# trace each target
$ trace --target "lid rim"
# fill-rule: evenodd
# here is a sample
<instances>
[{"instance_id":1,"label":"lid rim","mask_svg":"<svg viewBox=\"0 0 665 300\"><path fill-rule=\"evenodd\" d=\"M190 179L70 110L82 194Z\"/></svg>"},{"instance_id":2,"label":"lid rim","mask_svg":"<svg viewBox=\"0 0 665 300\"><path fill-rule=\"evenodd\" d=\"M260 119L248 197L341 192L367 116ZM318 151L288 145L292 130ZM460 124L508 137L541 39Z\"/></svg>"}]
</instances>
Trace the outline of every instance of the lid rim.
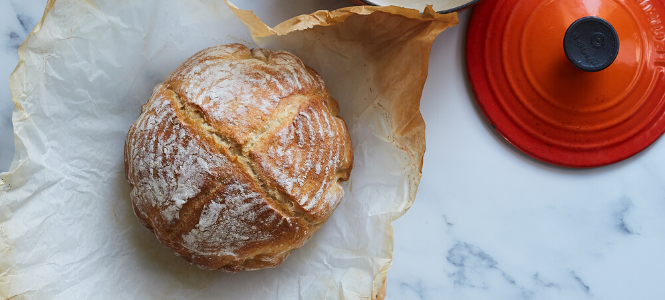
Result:
<instances>
[{"instance_id":1,"label":"lid rim","mask_svg":"<svg viewBox=\"0 0 665 300\"><path fill-rule=\"evenodd\" d=\"M472 0L462 5L443 10L439 11L436 11L437 13L442 14L446 14L462 10L469 7L474 5L480 1L481 0ZM375 6L382 6L375 3L370 0L358 0L368 5Z\"/></svg>"},{"instance_id":2,"label":"lid rim","mask_svg":"<svg viewBox=\"0 0 665 300\"><path fill-rule=\"evenodd\" d=\"M665 85L665 68L653 67L654 58L636 61L634 66L639 72L640 87L636 93L625 94L632 98L641 96L648 105L638 109L640 112L619 127L584 133L591 138L561 140L563 144L559 146L549 145L538 138L529 135L523 128L508 117L506 109L510 112L513 102L505 102L510 105L506 108L497 97L509 97L502 89L507 81L503 79L497 83L492 77L506 72L506 66L496 66L489 68L488 64L514 63L515 59L498 59L510 54L503 51L512 51L513 47L503 48L496 43L512 37L492 28L508 22L503 18L494 18L492 12L499 13L496 6L514 9L511 5L521 0L485 0L475 7L469 22L465 48L467 75L478 108L484 116L485 120L503 140L530 157L545 163L567 168L592 168L605 166L631 158L657 141L665 131L665 88L657 88ZM651 51L656 48L650 34L648 39L644 38L627 49L638 49L641 53ZM586 74L603 74L600 79L624 69L613 66L612 71ZM610 65L620 60L623 65L630 56L626 54L626 49L621 59L615 57ZM624 97L615 100L620 104L617 109L629 107ZM646 81L653 83L656 88L641 92ZM576 143L580 146L584 146L591 142L599 146L591 149L576 148ZM644 31L644 22L637 20L633 27ZM665 3L659 3L659 12L665 12ZM563 52L559 52L563 60L568 60ZM632 10L638 5L624 5ZM559 139L557 134L546 136ZM625 87L621 86L613 91L620 91ZM608 145L598 144L602 141L606 141ZM486 51L501 52L495 54ZM485 56L493 55L491 59ZM576 70L570 65L570 70ZM560 92L552 95L562 95ZM607 133L619 130L609 135Z\"/></svg>"}]
</instances>

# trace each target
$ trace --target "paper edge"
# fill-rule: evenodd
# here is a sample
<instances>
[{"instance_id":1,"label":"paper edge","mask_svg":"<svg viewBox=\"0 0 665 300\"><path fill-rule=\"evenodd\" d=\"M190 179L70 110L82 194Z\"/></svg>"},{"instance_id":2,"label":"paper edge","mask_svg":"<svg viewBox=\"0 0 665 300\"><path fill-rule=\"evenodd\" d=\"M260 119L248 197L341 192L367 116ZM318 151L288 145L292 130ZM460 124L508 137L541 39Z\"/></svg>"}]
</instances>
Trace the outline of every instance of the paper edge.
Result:
<instances>
[{"instance_id":1,"label":"paper edge","mask_svg":"<svg viewBox=\"0 0 665 300\"><path fill-rule=\"evenodd\" d=\"M273 35L285 35L293 31L303 30L319 26L330 26L342 22L352 14L361 15L367 15L377 12L383 12L400 15L413 19L428 19L448 22L451 16L457 20L457 13L453 12L448 14L438 14L429 4L425 7L422 13L416 9L407 8L396 6L353 6L337 9L332 11L324 10L320 10L310 14L300 15L284 21L272 28L261 21L259 17L250 10L245 10L238 7L229 0L223 0L242 22L249 27L253 39L263 38Z\"/></svg>"},{"instance_id":2,"label":"paper edge","mask_svg":"<svg viewBox=\"0 0 665 300\"><path fill-rule=\"evenodd\" d=\"M25 54L27 50L27 44L30 37L40 31L44 21L56 1L57 0L48 0L42 17L18 48L17 51L19 58L17 65L9 77L9 84L12 100L15 104L12 114L20 113L25 117L18 120L12 115L12 124L15 124L30 116L24 111L22 105L17 101L18 96L15 95L15 91L20 83L19 75L25 68ZM11 175L17 168L17 163L18 163L16 155L15 155L8 171L0 173L0 198L4 195L6 191L4 184L7 183L5 179ZM15 151L21 150L25 148L20 146L24 144L15 142ZM13 129L15 140L19 139L16 133L16 126Z\"/></svg>"},{"instance_id":3,"label":"paper edge","mask_svg":"<svg viewBox=\"0 0 665 300\"><path fill-rule=\"evenodd\" d=\"M257 39L268 37L274 35L285 35L291 32L308 29L317 26L329 26L340 23L353 14L362 15L367 15L377 12L383 12L400 15L414 19L428 19L441 22L443 27L441 31L459 24L457 13L439 14L433 10L432 5L427 5L422 14L418 10L394 6L355 6L342 8L332 11L320 10L311 14L297 16L283 22L272 28L265 24L252 11L240 9L228 0L223 0L237 16L249 28L253 39L258 44ZM417 167L415 174L406 174L410 190L406 200L397 210L393 211L385 231L385 236L391 243L387 250L390 254L390 260L384 265L380 265L379 271L373 278L371 296L373 300L382 300L386 298L387 282L387 274L392 265L392 256L394 248L394 236L392 222L405 214L414 203L422 175L422 170L424 163L424 154L426 150L425 129L426 125L420 111L420 101L422 97L422 88L417 103L412 119L398 127L393 127L393 137L391 143L407 155L409 163L407 167ZM422 147L418 146L414 147L413 140L423 140ZM429 71L428 64L424 64L423 69L426 75ZM426 60L429 62L432 44ZM390 114L391 120L395 117Z\"/></svg>"},{"instance_id":4,"label":"paper edge","mask_svg":"<svg viewBox=\"0 0 665 300\"><path fill-rule=\"evenodd\" d=\"M29 116L18 101L18 95L15 95L15 91L20 84L19 74L25 70L25 55L29 38L40 31L44 22L46 17L53 7L56 0L48 0L45 7L42 17L21 44L17 50L19 56L19 60L14 70L9 77L9 84L12 100L15 104L12 114L12 123L13 125L29 117ZM6 234L5 222L0 223L0 298L16 300L26 299L22 294L11 295L12 279L12 274L14 261L12 253L12 245ZM7 185L9 179L18 168L21 160L18 154L23 153L27 158L28 154L27 149L21 141L17 133L17 129L15 125L13 129L15 144L14 146L15 152L9 171L0 173L0 207L4 206L4 201L3 197L11 187ZM23 116L19 119L14 116L19 115Z\"/></svg>"},{"instance_id":5,"label":"paper edge","mask_svg":"<svg viewBox=\"0 0 665 300\"><path fill-rule=\"evenodd\" d=\"M292 31L303 30L319 26L330 26L342 22L352 14L367 15L377 12L383 12L402 15L408 18L427 19L442 21L449 24L441 30L457 25L457 14L453 13L444 15L436 13L429 4L421 14L419 10L393 6L352 6L330 11L320 10L311 14L297 16L283 22L272 28L263 23L252 11L240 9L228 0L223 0L240 20L247 25L251 32L252 38L256 39L275 35L285 35ZM417 166L418 170L414 175L407 176L411 189L408 198L398 209L389 220L386 230L386 236L392 243L388 251L391 255L390 261L382 267L374 278L371 293L372 299L381 300L386 297L387 281L387 273L392 265L392 257L394 242L392 222L405 214L414 202L417 191L422 175L423 159L426 148L425 139L425 123L420 110L420 100L419 98L417 112L414 116L416 119L400 128L394 128L395 137L402 141L394 145L409 156L410 166ZM9 83L12 100L15 104L12 121L13 125L30 117L24 110L18 101L14 91L20 86L19 74L25 70L25 55L29 38L40 31L47 16L57 0L48 0L42 17L18 48L19 62L9 78ZM7 238L3 221L0 225L0 279L0 296L15 300L25 299L21 294L9 295L11 291L11 273L13 269L13 257L11 253L11 243ZM18 153L23 153L28 157L27 148L21 143L14 126L15 154L9 170L0 174L0 206L2 206L2 198L9 189L6 184L11 176L20 166L20 161ZM420 137L423 142L422 151L411 149L408 144L407 140ZM253 23L247 23L245 18L253 20ZM14 114L21 114L22 118L16 118ZM454 21L448 20L452 17Z\"/></svg>"}]
</instances>

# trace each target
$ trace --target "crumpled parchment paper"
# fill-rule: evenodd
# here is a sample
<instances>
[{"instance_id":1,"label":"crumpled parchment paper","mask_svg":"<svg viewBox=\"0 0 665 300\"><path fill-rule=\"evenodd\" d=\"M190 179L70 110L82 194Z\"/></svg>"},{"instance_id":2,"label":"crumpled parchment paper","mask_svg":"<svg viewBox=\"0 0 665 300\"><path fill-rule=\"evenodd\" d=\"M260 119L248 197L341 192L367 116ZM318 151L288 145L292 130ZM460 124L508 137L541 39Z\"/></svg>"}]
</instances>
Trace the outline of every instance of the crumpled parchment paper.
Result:
<instances>
[{"instance_id":1,"label":"crumpled parchment paper","mask_svg":"<svg viewBox=\"0 0 665 300\"><path fill-rule=\"evenodd\" d=\"M21 299L382 299L385 295L385 278L391 264L393 241L391 222L403 214L415 199L425 148L424 123L419 111L419 101L426 77L431 44L440 31L457 23L456 15L437 15L430 7L423 12L395 7L354 7L293 18L271 29L250 12L218 0L183 1L159 0L49 0L44 17L19 49L20 61L9 82L16 106L13 113L16 153L9 172L0 174L0 298ZM148 100L151 90L184 60L204 47L232 42L290 51L322 75L352 135L355 160L351 178L345 185L345 197L335 213L304 247L297 250L278 268L232 274L203 270L188 264L161 245L133 214L123 168L123 147L127 130L140 114L140 106Z\"/></svg>"}]
</instances>

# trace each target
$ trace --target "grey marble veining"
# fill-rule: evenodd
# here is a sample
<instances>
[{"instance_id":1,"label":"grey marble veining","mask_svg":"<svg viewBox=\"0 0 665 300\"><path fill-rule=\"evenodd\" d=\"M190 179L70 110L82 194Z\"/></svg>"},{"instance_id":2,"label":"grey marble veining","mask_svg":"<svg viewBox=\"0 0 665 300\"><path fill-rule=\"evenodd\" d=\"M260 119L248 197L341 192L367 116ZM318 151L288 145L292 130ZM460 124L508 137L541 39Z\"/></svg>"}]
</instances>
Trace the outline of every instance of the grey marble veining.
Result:
<instances>
[{"instance_id":1,"label":"grey marble veining","mask_svg":"<svg viewBox=\"0 0 665 300\"><path fill-rule=\"evenodd\" d=\"M421 103L421 110L427 125L427 150L417 199L409 212L395 222L395 246L393 266L388 277L388 299L663 299L665 287L660 283L665 275L665 184L665 139L661 138L645 150L630 159L605 167L585 170L564 169L538 162L522 154L499 137L487 123L475 105L466 77L464 59L465 27L471 12L460 13L460 25L445 31L436 40L432 50L429 75Z\"/></svg>"},{"instance_id":2,"label":"grey marble veining","mask_svg":"<svg viewBox=\"0 0 665 300\"><path fill-rule=\"evenodd\" d=\"M543 164L521 154L494 133L475 106L466 78L464 58L465 27L471 11L460 13L461 24L445 31L436 41L432 49L429 76L423 95L421 111L427 124L427 149L421 184L413 207L394 223L395 240L393 266L388 275L388 299L452 299L484 300L543 299L664 299L665 256L665 139L661 139L641 153L627 160L610 166L588 170L569 170ZM46 0L0 0L0 68L4 82L0 87L0 171L7 171L13 155L13 138L11 120L12 102L7 80L18 60L16 49L41 17ZM267 21L273 25L289 14L283 11Z\"/></svg>"},{"instance_id":3,"label":"grey marble veining","mask_svg":"<svg viewBox=\"0 0 665 300\"><path fill-rule=\"evenodd\" d=\"M0 172L7 171L12 160L14 152L13 130L11 119L11 112L14 106L11 98L11 94L8 83L9 76L16 66L18 59L17 49L43 15L46 0L0 0L0 49L0 74L3 79L0 85Z\"/></svg>"}]
</instances>

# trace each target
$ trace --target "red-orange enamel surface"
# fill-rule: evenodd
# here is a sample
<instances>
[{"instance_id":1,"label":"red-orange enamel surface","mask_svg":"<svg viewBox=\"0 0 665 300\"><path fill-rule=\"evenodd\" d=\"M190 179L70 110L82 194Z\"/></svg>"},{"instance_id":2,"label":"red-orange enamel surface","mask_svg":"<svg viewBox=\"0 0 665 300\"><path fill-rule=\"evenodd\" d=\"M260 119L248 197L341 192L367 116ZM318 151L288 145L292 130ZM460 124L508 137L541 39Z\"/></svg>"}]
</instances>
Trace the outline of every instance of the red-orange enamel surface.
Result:
<instances>
[{"instance_id":1,"label":"red-orange enamel surface","mask_svg":"<svg viewBox=\"0 0 665 300\"><path fill-rule=\"evenodd\" d=\"M545 162L568 167L595 167L617 162L638 153L656 140L665 130L665 22L665 6L661 0L483 0L475 7L468 30L466 55L470 81L478 104L488 120L505 139L522 151ZM585 72L576 68L567 60L563 48L563 37L570 24L584 16L596 16L607 20L615 29L619 37L619 53L613 64L600 72Z\"/></svg>"}]
</instances>

